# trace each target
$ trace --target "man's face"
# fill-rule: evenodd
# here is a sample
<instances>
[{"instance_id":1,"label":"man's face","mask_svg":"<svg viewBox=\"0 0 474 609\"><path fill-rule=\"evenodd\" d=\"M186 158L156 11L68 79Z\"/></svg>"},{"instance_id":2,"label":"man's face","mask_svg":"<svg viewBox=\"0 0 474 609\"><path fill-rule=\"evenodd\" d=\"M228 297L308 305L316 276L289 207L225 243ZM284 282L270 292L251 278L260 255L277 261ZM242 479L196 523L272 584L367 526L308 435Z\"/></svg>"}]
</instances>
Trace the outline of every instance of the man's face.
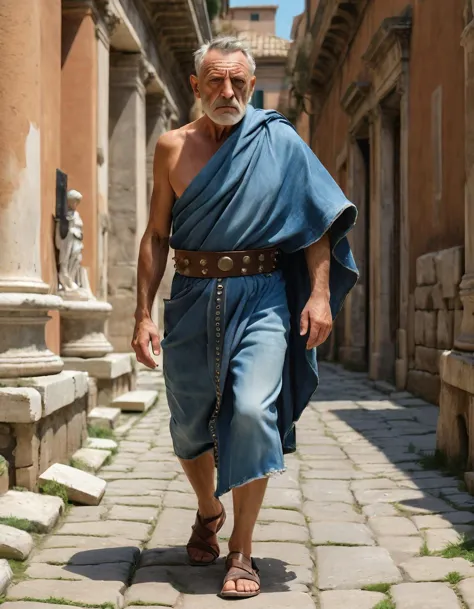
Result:
<instances>
[{"instance_id":1,"label":"man's face","mask_svg":"<svg viewBox=\"0 0 474 609\"><path fill-rule=\"evenodd\" d=\"M235 125L245 116L246 109L252 95L256 80L255 76L251 76L249 64L244 54L240 51L228 54L222 53L217 50L212 50L206 54L198 77L192 76L191 83L196 96L201 98L203 111L214 123L221 125Z\"/></svg>"}]
</instances>

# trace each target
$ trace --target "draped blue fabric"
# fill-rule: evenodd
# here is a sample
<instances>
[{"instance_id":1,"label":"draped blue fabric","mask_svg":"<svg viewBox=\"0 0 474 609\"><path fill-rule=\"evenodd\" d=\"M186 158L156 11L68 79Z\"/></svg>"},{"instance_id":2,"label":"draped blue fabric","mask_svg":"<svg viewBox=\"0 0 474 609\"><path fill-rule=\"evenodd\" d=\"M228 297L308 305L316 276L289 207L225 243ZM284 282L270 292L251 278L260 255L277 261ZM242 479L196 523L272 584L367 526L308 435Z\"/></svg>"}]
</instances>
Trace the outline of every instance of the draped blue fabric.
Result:
<instances>
[{"instance_id":1,"label":"draped blue fabric","mask_svg":"<svg viewBox=\"0 0 474 609\"><path fill-rule=\"evenodd\" d=\"M356 221L357 212L327 171L285 118L275 111L256 110L250 105L245 117L233 130L226 141L194 179L173 207L173 231L170 244L173 249L209 251L223 251L279 247L291 324L281 390L277 401L278 425L284 452L293 452L296 446L294 426L318 385L316 350L306 350L307 337L300 337L300 316L310 294L310 283L304 249L328 233L331 246L330 301L333 318L337 315L347 294L357 281L358 273L346 236ZM175 275L169 307L165 312L165 339L162 347L179 345L180 337L193 332L198 320L207 320L209 330L207 347L209 372L214 379L214 346L213 342L215 279L196 279ZM253 291L241 288L250 278L227 278L225 300L232 304L232 316L226 324L222 354L221 379L224 384L230 360L245 326ZM225 391L217 422L219 466L232 458L225 454L227 429L232 417L232 401ZM165 357L165 376L168 388L173 394L173 385L179 382L179 363L170 361L167 371Z\"/></svg>"}]
</instances>

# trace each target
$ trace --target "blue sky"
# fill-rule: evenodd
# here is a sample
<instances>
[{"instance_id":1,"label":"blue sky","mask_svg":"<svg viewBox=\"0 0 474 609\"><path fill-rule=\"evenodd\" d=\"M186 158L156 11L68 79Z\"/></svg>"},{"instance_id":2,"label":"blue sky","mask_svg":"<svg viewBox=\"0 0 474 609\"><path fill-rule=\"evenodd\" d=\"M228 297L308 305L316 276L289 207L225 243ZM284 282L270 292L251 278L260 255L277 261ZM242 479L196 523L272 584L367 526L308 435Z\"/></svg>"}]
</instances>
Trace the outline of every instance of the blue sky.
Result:
<instances>
[{"instance_id":1,"label":"blue sky","mask_svg":"<svg viewBox=\"0 0 474 609\"><path fill-rule=\"evenodd\" d=\"M230 7L261 5L278 5L279 7L276 19L276 34L283 38L289 39L290 35L293 18L304 10L305 0L230 0Z\"/></svg>"}]
</instances>

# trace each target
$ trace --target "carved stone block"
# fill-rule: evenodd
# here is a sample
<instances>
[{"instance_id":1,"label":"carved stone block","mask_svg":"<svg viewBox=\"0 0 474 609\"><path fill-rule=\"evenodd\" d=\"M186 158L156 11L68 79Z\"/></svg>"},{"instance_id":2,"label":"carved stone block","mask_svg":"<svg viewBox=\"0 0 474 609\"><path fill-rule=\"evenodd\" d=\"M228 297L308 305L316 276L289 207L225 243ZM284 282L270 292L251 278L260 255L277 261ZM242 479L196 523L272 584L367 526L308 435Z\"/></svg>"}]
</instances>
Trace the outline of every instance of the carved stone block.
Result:
<instances>
[{"instance_id":1,"label":"carved stone block","mask_svg":"<svg viewBox=\"0 0 474 609\"><path fill-rule=\"evenodd\" d=\"M415 352L415 369L429 372L432 374L439 374L439 361L441 352L437 349L433 348L429 348L422 346L417 346Z\"/></svg>"},{"instance_id":2,"label":"carved stone block","mask_svg":"<svg viewBox=\"0 0 474 609\"><path fill-rule=\"evenodd\" d=\"M458 295L459 287L464 270L464 247L459 246L438 252L435 259L437 280L441 284L443 297L446 298L454 298Z\"/></svg>"},{"instance_id":3,"label":"carved stone block","mask_svg":"<svg viewBox=\"0 0 474 609\"><path fill-rule=\"evenodd\" d=\"M451 349L453 345L454 335L453 337L454 325L454 311L446 310L439 310L437 314L437 345L439 349Z\"/></svg>"},{"instance_id":4,"label":"carved stone block","mask_svg":"<svg viewBox=\"0 0 474 609\"><path fill-rule=\"evenodd\" d=\"M431 310L434 308L433 303L433 299L432 294L433 286L418 286L415 290L415 306L417 310Z\"/></svg>"},{"instance_id":5,"label":"carved stone block","mask_svg":"<svg viewBox=\"0 0 474 609\"><path fill-rule=\"evenodd\" d=\"M436 347L437 339L437 313L434 311L423 311L423 318L424 339L423 343L425 347Z\"/></svg>"},{"instance_id":6,"label":"carved stone block","mask_svg":"<svg viewBox=\"0 0 474 609\"><path fill-rule=\"evenodd\" d=\"M428 253L417 258L416 263L416 282L418 286L432 285L436 282L435 253Z\"/></svg>"}]
</instances>

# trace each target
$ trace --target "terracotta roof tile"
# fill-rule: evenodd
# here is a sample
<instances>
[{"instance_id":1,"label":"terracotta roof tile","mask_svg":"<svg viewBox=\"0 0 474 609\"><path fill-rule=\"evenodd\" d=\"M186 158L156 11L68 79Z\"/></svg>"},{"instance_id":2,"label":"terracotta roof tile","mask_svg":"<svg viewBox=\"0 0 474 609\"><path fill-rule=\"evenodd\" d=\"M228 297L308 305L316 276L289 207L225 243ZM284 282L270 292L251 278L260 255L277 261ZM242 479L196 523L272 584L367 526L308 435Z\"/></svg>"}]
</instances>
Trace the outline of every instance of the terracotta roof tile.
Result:
<instances>
[{"instance_id":1,"label":"terracotta roof tile","mask_svg":"<svg viewBox=\"0 0 474 609\"><path fill-rule=\"evenodd\" d=\"M282 38L269 34L264 34L249 30L240 32L236 35L239 39L246 40L250 47L255 58L270 57L287 57L291 42Z\"/></svg>"}]
</instances>

